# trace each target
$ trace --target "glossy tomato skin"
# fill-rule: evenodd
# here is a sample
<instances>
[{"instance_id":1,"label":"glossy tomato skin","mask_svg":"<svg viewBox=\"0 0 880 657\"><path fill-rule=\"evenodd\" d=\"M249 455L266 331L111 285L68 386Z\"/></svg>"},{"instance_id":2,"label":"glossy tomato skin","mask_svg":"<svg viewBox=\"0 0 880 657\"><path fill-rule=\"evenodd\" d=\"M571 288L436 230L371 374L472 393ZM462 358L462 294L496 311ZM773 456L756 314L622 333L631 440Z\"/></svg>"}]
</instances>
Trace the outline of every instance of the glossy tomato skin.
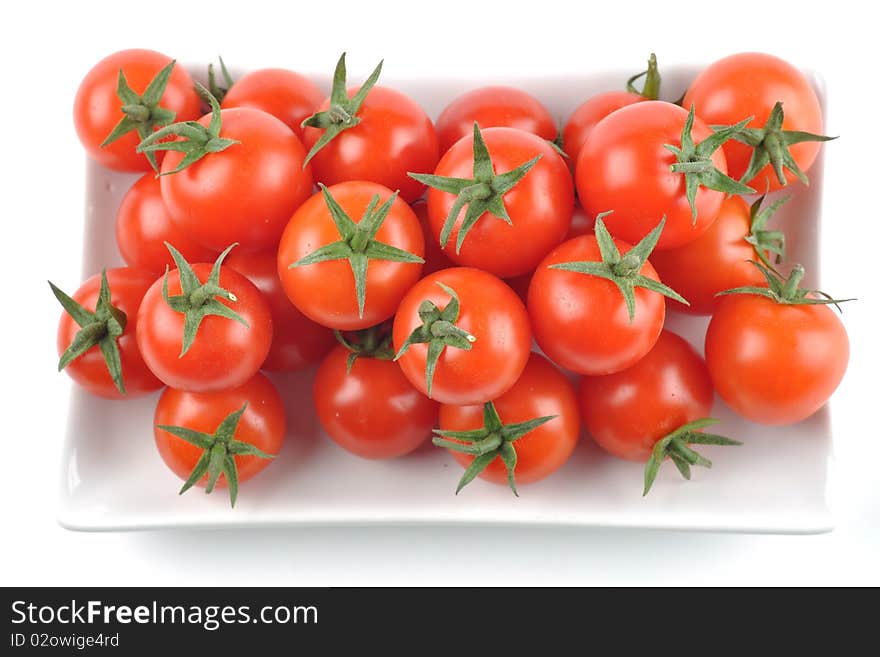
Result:
<instances>
[{"instance_id":1,"label":"glossy tomato skin","mask_svg":"<svg viewBox=\"0 0 880 657\"><path fill-rule=\"evenodd\" d=\"M512 424L552 415L558 416L514 442L517 455L515 479L517 484L527 484L541 480L555 472L569 459L579 439L581 424L576 394L571 382L545 358L533 352L515 385L493 402L503 424ZM481 405L455 406L443 404L440 410L440 426L443 430L462 431L478 429L483 426L483 409ZM496 484L507 485L507 471L500 457L496 457L479 476ZM454 458L465 468L472 462L473 456L451 451Z\"/></svg>"},{"instance_id":2,"label":"glossy tomato skin","mask_svg":"<svg viewBox=\"0 0 880 657\"><path fill-rule=\"evenodd\" d=\"M783 129L821 134L823 130L822 109L814 89L803 73L782 59L763 53L750 52L733 55L717 61L703 70L692 83L684 97L682 106L688 110L693 105L697 115L708 125L732 125L753 115L750 127L764 127L775 102L782 102L784 112ZM730 139L723 147L730 175L738 180L746 173L753 149ZM815 160L820 148L820 142L803 142L790 146L790 152L801 169L806 172ZM769 163L750 181L743 181L760 192L765 191L769 182L769 192L782 188ZM788 182L797 180L795 176L786 171Z\"/></svg>"},{"instance_id":3,"label":"glossy tomato skin","mask_svg":"<svg viewBox=\"0 0 880 657\"><path fill-rule=\"evenodd\" d=\"M553 141L558 133L555 119L539 100L521 89L507 86L489 86L471 90L455 98L443 111L437 119L436 127L441 153L445 153L455 142L462 138L472 136L475 121L483 129L494 127L505 127L519 129L536 135L546 140Z\"/></svg>"},{"instance_id":4,"label":"glossy tomato skin","mask_svg":"<svg viewBox=\"0 0 880 657\"><path fill-rule=\"evenodd\" d=\"M439 157L439 147L433 123L421 107L406 95L386 87L376 86L371 89L358 112L360 124L342 132L318 152L311 161L316 181L329 186L342 182L355 180L370 181L400 192L401 198L410 204L422 195L425 186L408 176L407 172L430 173L436 165ZM324 132L311 126L303 129L306 149L311 149ZM322 102L316 111L327 111L330 107L329 97ZM357 92L357 87L348 90L349 98Z\"/></svg>"},{"instance_id":5,"label":"glossy tomato skin","mask_svg":"<svg viewBox=\"0 0 880 657\"><path fill-rule=\"evenodd\" d=\"M629 105L646 100L642 95L624 91L609 91L592 96L575 109L563 128L563 149L570 159L572 165L576 162L583 145L597 123L616 110Z\"/></svg>"},{"instance_id":6,"label":"glossy tomato skin","mask_svg":"<svg viewBox=\"0 0 880 657\"><path fill-rule=\"evenodd\" d=\"M302 313L323 326L341 330L356 330L376 325L392 316L403 296L420 278L421 264L370 259L367 270L365 303L363 317L359 316L354 277L348 260L337 260L290 268L289 265L321 247L339 240L340 235L321 193L316 193L297 210L284 231L278 251L278 272L287 296ZM398 197L375 236L378 241L407 251L419 257L424 256L424 239L418 219L408 205ZM379 206L392 196L391 190L378 184L361 181L352 181L338 184L328 188L329 193L356 223L360 222L373 197L379 195Z\"/></svg>"},{"instance_id":7,"label":"glossy tomato skin","mask_svg":"<svg viewBox=\"0 0 880 657\"><path fill-rule=\"evenodd\" d=\"M221 110L221 137L240 141L220 152L209 154L180 172L161 176L161 194L167 208L176 224L196 241L219 252L237 242L242 250L264 250L276 247L287 220L312 191L311 167L302 168L306 153L300 140L282 121L262 111L250 108ZM183 155L169 150L163 161L161 170L164 174L172 171L181 161ZM211 119L209 114L198 120L206 127Z\"/></svg>"},{"instance_id":8,"label":"glossy tomato skin","mask_svg":"<svg viewBox=\"0 0 880 657\"><path fill-rule=\"evenodd\" d=\"M125 396L116 388L99 347L94 346L69 364L64 370L74 381L92 394L109 399L129 399L159 389L163 385L146 366L137 346L138 320L138 311L145 294L155 280L155 274L140 268L123 267L106 269L112 305L125 313L127 321L125 329L117 342L120 354L122 374L126 390ZM95 312L101 285L101 274L96 274L87 279L71 297L88 311ZM59 356L70 346L80 327L67 312L63 312L59 323L57 334L57 347Z\"/></svg>"},{"instance_id":9,"label":"glossy tomato skin","mask_svg":"<svg viewBox=\"0 0 880 657\"><path fill-rule=\"evenodd\" d=\"M262 294L245 276L224 265L220 274L220 286L236 296L236 303L217 298L236 312L248 323L247 327L234 320L212 315L206 316L201 323L194 341L185 355L181 357L184 322L184 314L173 310L162 296L163 277L156 281L147 291L138 313L138 327L137 340L140 351L150 370L165 384L176 389L193 392L213 392L240 386L253 377L266 359L272 341L272 320L269 306ZM173 270L168 273L168 292L171 297L181 294L179 271ZM193 271L203 284L209 277L212 265L205 263L192 264Z\"/></svg>"},{"instance_id":10,"label":"glossy tomato skin","mask_svg":"<svg viewBox=\"0 0 880 657\"><path fill-rule=\"evenodd\" d=\"M258 288L267 302L271 313L273 326L271 347L261 369L271 371L286 372L300 370L320 361L336 343L332 331L308 319L291 303L284 291L278 274L277 259L274 252L248 252L233 250L226 258L225 265L245 276Z\"/></svg>"},{"instance_id":11,"label":"glossy tomato skin","mask_svg":"<svg viewBox=\"0 0 880 657\"><path fill-rule=\"evenodd\" d=\"M155 426L180 426L212 435L224 419L247 403L247 409L242 413L234 438L249 443L269 454L277 455L283 444L286 428L286 418L282 400L276 388L264 375L258 373L241 385L230 389L213 392L188 392L168 387L161 395L154 416L154 438L160 455L168 467L183 481L188 479L203 451L197 447ZM268 466L273 460L249 455L235 457L239 482L246 481ZM222 473L216 486L223 488L228 485ZM207 484L207 474L196 485L203 487Z\"/></svg>"},{"instance_id":12,"label":"glossy tomato skin","mask_svg":"<svg viewBox=\"0 0 880 657\"><path fill-rule=\"evenodd\" d=\"M212 262L219 253L206 247L191 239L171 218L162 200L159 180L150 172L136 181L123 198L117 213L116 228L116 242L122 257L129 265L147 269L159 276L164 273L166 267L175 268L175 263L165 243L170 243L190 262Z\"/></svg>"},{"instance_id":13,"label":"glossy tomato skin","mask_svg":"<svg viewBox=\"0 0 880 657\"><path fill-rule=\"evenodd\" d=\"M614 283L599 277L561 270L548 269L553 264L580 261L602 261L595 236L582 236L565 242L549 254L535 271L528 293L528 308L535 339L545 354L560 366L575 372L593 376L613 373L630 367L651 350L661 332L665 316L665 300L662 295L639 287L635 288L635 317L630 321L623 295ZM654 280L660 280L650 262L646 262L639 273ZM631 248L629 244L615 239L615 243L623 254Z\"/></svg>"},{"instance_id":14,"label":"glossy tomato skin","mask_svg":"<svg viewBox=\"0 0 880 657\"><path fill-rule=\"evenodd\" d=\"M371 357L358 357L350 371L346 373L346 362L350 351L339 344L329 354L318 369L314 383L315 407L322 426L331 439L349 452L368 459L382 459L399 457L413 451L429 439L438 417L439 404L427 398L412 386L395 362Z\"/></svg>"},{"instance_id":15,"label":"glossy tomato skin","mask_svg":"<svg viewBox=\"0 0 880 657\"><path fill-rule=\"evenodd\" d=\"M419 305L427 299L443 309L451 298L437 283L442 283L456 291L460 300L460 314L456 325L476 338L470 351L446 346L438 361L432 386L432 398L446 404L481 404L499 397L516 382L528 360L531 343L531 334L526 310L514 291L495 276L483 271L470 268L453 268L437 272L422 279L403 298L394 320L393 339L395 351L399 351L413 330L422 324L418 314ZM426 369L427 344L413 344L398 361L409 382L423 394L427 394Z\"/></svg>"},{"instance_id":16,"label":"glossy tomato skin","mask_svg":"<svg viewBox=\"0 0 880 657\"><path fill-rule=\"evenodd\" d=\"M422 228L425 248L424 251L424 258L425 262L422 271L422 276L426 276L437 271L456 266L448 257L440 246L438 241L434 236L430 224L427 208L427 203L423 200L418 200L410 206L418 218Z\"/></svg>"},{"instance_id":17,"label":"glossy tomato skin","mask_svg":"<svg viewBox=\"0 0 880 657\"><path fill-rule=\"evenodd\" d=\"M589 235L594 234L595 226L595 216L591 216L585 211L580 203L576 203L569 231L565 240L584 235Z\"/></svg>"},{"instance_id":18,"label":"glossy tomato skin","mask_svg":"<svg viewBox=\"0 0 880 657\"><path fill-rule=\"evenodd\" d=\"M655 249L660 250L680 246L695 239L706 230L716 218L725 194L700 186L696 195L697 218L695 225L685 191L685 175L671 171L670 167L676 160L674 154L665 148L664 144L681 145L681 132L689 113L680 107L664 101L644 101L621 108L596 124L582 148L576 164L575 174L578 196L586 211L592 216L610 210L614 212L603 220L613 236L635 244L656 227L662 217L666 216L666 224ZM694 121L692 134L697 144L714 133L698 116ZM724 174L728 170L722 149L718 149L711 157L716 168Z\"/></svg>"},{"instance_id":19,"label":"glossy tomato skin","mask_svg":"<svg viewBox=\"0 0 880 657\"><path fill-rule=\"evenodd\" d=\"M502 198L513 225L486 213L477 221L464 239L460 253L455 253L458 230L465 215L464 208L460 213L444 251L451 260L459 265L483 269L502 278L514 277L532 271L545 255L562 241L570 227L574 204L574 193L570 173L563 159L544 139L520 130L504 127L483 129L482 133L497 175L512 170L539 155L542 159ZM461 178L473 178L473 136L457 141L442 158L435 171L436 175ZM429 217L434 238L439 242L442 228L456 200L455 195L435 189L429 189L427 197Z\"/></svg>"},{"instance_id":20,"label":"glossy tomato skin","mask_svg":"<svg viewBox=\"0 0 880 657\"><path fill-rule=\"evenodd\" d=\"M126 172L151 171L151 166L145 156L136 152L136 147L141 140L136 131L132 131L105 147L100 146L124 115L121 111L122 102L116 94L119 71L123 71L132 90L140 96L155 76L172 61L170 57L151 50L131 49L114 53L103 59L88 72L78 88L74 102L74 125L80 141L90 157L106 168ZM195 91L192 78L182 66L175 64L159 106L176 112L175 121L196 120L201 114L199 98ZM157 152L157 158L161 159L162 154Z\"/></svg>"},{"instance_id":21,"label":"glossy tomato skin","mask_svg":"<svg viewBox=\"0 0 880 657\"><path fill-rule=\"evenodd\" d=\"M603 449L622 459L644 462L648 460L656 441L687 423L710 415L714 394L711 380L705 363L691 345L674 333L664 330L649 353L631 367L611 375L592 377L583 377L580 382L579 397L584 424L589 434Z\"/></svg>"},{"instance_id":22,"label":"glossy tomato skin","mask_svg":"<svg viewBox=\"0 0 880 657\"><path fill-rule=\"evenodd\" d=\"M264 111L283 121L299 138L303 138L302 122L314 113L324 96L316 84L301 74L289 70L277 68L268 68L251 71L237 79L226 94L221 104L221 108L231 108L248 107Z\"/></svg>"},{"instance_id":23,"label":"glossy tomato skin","mask_svg":"<svg viewBox=\"0 0 880 657\"><path fill-rule=\"evenodd\" d=\"M830 307L822 305L782 305L760 295L726 295L719 303L707 330L705 345L706 361L715 387L724 401L740 415L755 422L774 425L791 424L807 418L823 406L841 381L848 363L849 345L847 334L840 320Z\"/></svg>"},{"instance_id":24,"label":"glossy tomato skin","mask_svg":"<svg viewBox=\"0 0 880 657\"><path fill-rule=\"evenodd\" d=\"M670 307L690 314L707 315L713 312L719 300L715 295L719 292L737 287L761 285L764 279L760 272L750 261L758 261L758 256L753 246L744 240L751 232L750 207L740 196L732 196L724 200L715 222L697 239L681 247L652 253L651 260L662 280L685 298L691 305L686 306L672 299Z\"/></svg>"}]
</instances>

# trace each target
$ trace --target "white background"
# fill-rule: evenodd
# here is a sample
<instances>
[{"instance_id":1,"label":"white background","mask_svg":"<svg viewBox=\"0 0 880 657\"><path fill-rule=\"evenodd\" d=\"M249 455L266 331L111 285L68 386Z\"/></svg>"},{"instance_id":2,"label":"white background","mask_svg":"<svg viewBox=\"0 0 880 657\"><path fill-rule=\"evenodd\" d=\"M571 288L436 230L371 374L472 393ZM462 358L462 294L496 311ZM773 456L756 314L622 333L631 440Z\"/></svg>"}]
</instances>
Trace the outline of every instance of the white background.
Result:
<instances>
[{"instance_id":1,"label":"white background","mask_svg":"<svg viewBox=\"0 0 880 657\"><path fill-rule=\"evenodd\" d=\"M877 431L877 295L873 292L878 234L878 106L875 19L855 3L826 3L819 13L805 3L613 3L596 8L573 2L426 2L230 3L214 1L189 5L116 2L70 3L7 3L0 29L0 149L0 214L3 258L2 377L0 585L92 584L97 585L617 584L880 584L880 484L880 438ZM61 529L55 522L57 472L69 381L56 373L54 343L58 309L45 284L47 277L73 290L79 277L85 163L71 123L72 98L81 77L99 58L124 47L152 47L184 61L207 61L219 53L240 69L278 65L310 72L331 69L341 49L349 51L352 76L364 74L382 56L389 76L470 74L485 79L612 68L637 69L651 49L668 63L702 63L741 50L770 51L826 77L829 101L827 132L844 138L827 146L823 231L823 286L834 294L860 297L844 311L853 353L849 373L834 398L835 459L830 497L838 528L832 534L802 537L722 535L603 530L375 528L270 531L79 534Z\"/></svg>"}]
</instances>

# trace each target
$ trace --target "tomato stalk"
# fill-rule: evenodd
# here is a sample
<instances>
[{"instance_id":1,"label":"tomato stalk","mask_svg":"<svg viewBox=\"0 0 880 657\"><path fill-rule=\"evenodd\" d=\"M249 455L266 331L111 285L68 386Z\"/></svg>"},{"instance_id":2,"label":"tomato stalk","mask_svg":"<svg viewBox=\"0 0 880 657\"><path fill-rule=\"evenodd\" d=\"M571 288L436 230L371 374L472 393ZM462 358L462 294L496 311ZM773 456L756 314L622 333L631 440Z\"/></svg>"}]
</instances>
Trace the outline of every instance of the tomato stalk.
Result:
<instances>
[{"instance_id":1,"label":"tomato stalk","mask_svg":"<svg viewBox=\"0 0 880 657\"><path fill-rule=\"evenodd\" d=\"M661 77L658 69L656 55L651 53L648 61L648 65L647 69L633 76L627 80L626 89L629 93L639 95L649 100L657 100L659 96L661 81ZM644 78L643 88L640 92L635 86L635 82L641 78Z\"/></svg>"},{"instance_id":2,"label":"tomato stalk","mask_svg":"<svg viewBox=\"0 0 880 657\"><path fill-rule=\"evenodd\" d=\"M749 286L738 287L719 292L716 296L736 294L752 294L766 297L779 304L788 305L826 305L831 304L839 307L838 304L856 300L855 298L835 299L824 292L800 287L801 282L805 274L805 268L800 264L795 264L787 278L783 277L779 272L758 262L749 261L760 270L767 282L767 287Z\"/></svg>"},{"instance_id":3,"label":"tomato stalk","mask_svg":"<svg viewBox=\"0 0 880 657\"><path fill-rule=\"evenodd\" d=\"M394 360L395 354L392 345L392 335L388 323L384 322L376 326L352 332L345 333L335 329L334 334L338 342L344 346L349 352L346 361L346 373L350 373L355 361L360 357L375 358L381 360Z\"/></svg>"},{"instance_id":4,"label":"tomato stalk","mask_svg":"<svg viewBox=\"0 0 880 657\"><path fill-rule=\"evenodd\" d=\"M225 86L220 86L217 82L213 63L208 63L208 89L213 97L217 99L217 101L221 103L233 85L234 81L226 66L222 56L218 56L221 72Z\"/></svg>"},{"instance_id":5,"label":"tomato stalk","mask_svg":"<svg viewBox=\"0 0 880 657\"><path fill-rule=\"evenodd\" d=\"M770 219L780 207L790 200L790 196L782 197L766 208L762 207L766 194L755 201L750 207L750 233L743 239L753 246L760 261L767 267L772 267L768 254L774 254L777 265L785 257L785 234L781 231L767 230L767 225Z\"/></svg>"}]
</instances>

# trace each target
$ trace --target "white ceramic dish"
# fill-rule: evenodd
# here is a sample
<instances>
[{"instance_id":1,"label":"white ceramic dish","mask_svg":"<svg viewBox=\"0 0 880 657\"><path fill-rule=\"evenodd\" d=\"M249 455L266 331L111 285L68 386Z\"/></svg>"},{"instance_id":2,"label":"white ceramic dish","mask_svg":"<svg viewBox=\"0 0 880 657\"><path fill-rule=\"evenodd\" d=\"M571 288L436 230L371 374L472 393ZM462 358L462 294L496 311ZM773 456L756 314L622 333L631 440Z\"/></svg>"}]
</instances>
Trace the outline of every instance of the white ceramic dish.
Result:
<instances>
[{"instance_id":1,"label":"white ceramic dish","mask_svg":"<svg viewBox=\"0 0 880 657\"><path fill-rule=\"evenodd\" d=\"M104 402L73 387L62 464L59 521L66 528L89 531L168 528L386 524L564 525L780 533L811 533L831 530L832 520L826 504L826 486L831 449L831 431L827 407L806 421L791 427L763 427L738 419L718 399L712 415L722 419L724 432L747 443L741 448L704 448L716 466L710 472L696 467L692 482L684 482L672 466L663 468L649 497L641 498L642 466L611 458L585 438L564 468L546 481L523 487L517 499L505 488L477 480L458 496L452 495L461 470L446 452L427 445L410 456L388 462L369 462L346 453L323 435L311 407L311 371L277 378L287 403L290 430L285 447L270 468L244 486L234 511L223 492L206 497L199 488L178 497L180 482L162 463L153 443L152 415L158 394L125 402ZM120 198L137 177L109 172L89 161L87 168L87 203L83 263L84 276L121 263L114 239L114 217ZM797 187L794 199L779 212L783 226L798 226L788 232L790 256L816 275L819 263L818 240L822 178L822 157L810 171L811 188ZM580 100L596 92L617 88L626 75L614 72L578 78L491 81L514 84L538 95L559 118L565 118ZM488 82L477 80L414 81L385 79L381 81L411 94L435 117L453 95ZM668 326L693 342L700 350L707 319L669 315ZM664 69L664 98L678 98L697 68ZM822 98L822 83L815 82Z\"/></svg>"}]
</instances>

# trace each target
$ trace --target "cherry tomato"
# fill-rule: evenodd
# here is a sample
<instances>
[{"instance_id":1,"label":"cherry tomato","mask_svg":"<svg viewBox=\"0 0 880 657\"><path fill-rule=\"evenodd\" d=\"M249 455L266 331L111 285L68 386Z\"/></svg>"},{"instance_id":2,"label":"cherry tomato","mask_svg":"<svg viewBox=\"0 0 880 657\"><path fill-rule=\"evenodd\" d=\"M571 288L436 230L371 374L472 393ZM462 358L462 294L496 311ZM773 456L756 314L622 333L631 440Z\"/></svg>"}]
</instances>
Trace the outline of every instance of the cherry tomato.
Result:
<instances>
[{"instance_id":1,"label":"cherry tomato","mask_svg":"<svg viewBox=\"0 0 880 657\"><path fill-rule=\"evenodd\" d=\"M94 395L110 399L132 398L158 389L163 385L147 367L138 349L136 338L138 334L138 310L147 291L156 279L154 274L144 269L129 267L106 269L111 305L126 315L124 332L116 339L120 360L125 393L120 392L109 372L107 363L98 345L93 346L68 364L65 370L74 381ZM96 309L100 292L102 279L99 273L87 279L71 298L86 310L93 313ZM65 311L60 320L57 333L57 345L59 356L63 354L73 342L82 327Z\"/></svg>"},{"instance_id":2,"label":"cherry tomato","mask_svg":"<svg viewBox=\"0 0 880 657\"><path fill-rule=\"evenodd\" d=\"M495 399L494 404L501 421L506 425L529 421L539 417L556 416L512 443L516 451L515 480L517 484L526 484L544 479L563 466L573 452L580 435L580 415L575 391L569 380L545 358L532 352L520 377L507 392ZM439 426L445 431L470 431L484 427L483 407L479 405L460 406L443 404L440 408ZM499 455L478 475L485 480L504 485L508 484L507 470ZM466 469L473 461L473 456L451 450L453 457Z\"/></svg>"},{"instance_id":3,"label":"cherry tomato","mask_svg":"<svg viewBox=\"0 0 880 657\"><path fill-rule=\"evenodd\" d=\"M225 260L225 264L248 278L260 291L268 303L272 318L273 329L271 346L261 369L272 371L294 371L302 369L320 361L335 344L332 331L308 319L291 303L284 291L278 274L277 259L274 252L262 252L256 253L233 250Z\"/></svg>"},{"instance_id":4,"label":"cherry tomato","mask_svg":"<svg viewBox=\"0 0 880 657\"><path fill-rule=\"evenodd\" d=\"M222 304L238 314L247 325L234 319L214 314L205 315L198 327L191 345L184 349L184 332L185 313L173 309L163 297L163 285L166 279L170 298L182 295L180 269L172 270L152 285L146 293L138 314L137 342L142 356L152 372L169 387L195 392L212 392L240 386L253 377L266 359L272 340L272 320L269 305L258 288L244 276L225 264L219 271L219 286L235 297L235 301L216 295L209 298L208 304ZM212 268L211 264L197 263L190 267L200 283L208 281Z\"/></svg>"},{"instance_id":5,"label":"cherry tomato","mask_svg":"<svg viewBox=\"0 0 880 657\"><path fill-rule=\"evenodd\" d=\"M232 439L246 443L271 456L277 455L283 445L286 429L286 419L282 400L274 385L263 375L258 373L239 386L214 392L188 392L168 387L160 397L154 416L154 435L159 454L170 470L183 480L187 480L206 450L158 427L163 426L180 427L212 436L229 416L247 405L236 426ZM273 460L250 454L233 455L238 483L245 482L268 466ZM216 486L224 488L229 485L225 472L220 475ZM209 476L205 474L194 484L205 488Z\"/></svg>"},{"instance_id":6,"label":"cherry tomato","mask_svg":"<svg viewBox=\"0 0 880 657\"><path fill-rule=\"evenodd\" d=\"M422 227L425 247L424 257L425 263L422 270L422 277L446 268L454 267L455 265L447 256L433 235L428 217L427 204L424 200L418 200L410 206L418 218Z\"/></svg>"},{"instance_id":7,"label":"cherry tomato","mask_svg":"<svg viewBox=\"0 0 880 657\"><path fill-rule=\"evenodd\" d=\"M735 287L757 285L764 280L759 271L749 261L759 260L754 246L744 240L751 233L751 219L749 206L741 197L731 196L723 202L716 221L698 239L678 248L655 252L650 259L662 280L684 296L690 302L688 307L673 300L675 310L704 315L712 313L720 299L715 294Z\"/></svg>"},{"instance_id":8,"label":"cherry tomato","mask_svg":"<svg viewBox=\"0 0 880 657\"><path fill-rule=\"evenodd\" d=\"M685 192L685 174L671 171L670 167L677 161L675 155L663 146L669 144L679 147L688 112L673 104L660 101L645 101L626 106L614 112L598 123L583 146L577 161L575 173L578 195L587 213L593 216L605 211L614 210L605 222L612 235L632 243L639 241L665 216L666 227L657 246L658 250L677 247L695 239L706 230L716 218L725 194L701 185L695 194L696 222ZM706 124L696 118L693 124L692 137L697 144L714 133ZM724 175L727 170L724 152L719 149L711 153L711 164Z\"/></svg>"},{"instance_id":9,"label":"cherry tomato","mask_svg":"<svg viewBox=\"0 0 880 657\"><path fill-rule=\"evenodd\" d=\"M430 392L426 380L429 343L412 343L398 360L405 375L416 389L441 403L456 404L480 404L499 397L516 382L527 362L531 343L528 316L522 303L513 291L499 279L484 271L468 268L452 268L429 275L414 285L401 302L394 321L393 334L394 348L398 354L416 329L424 325L419 310L426 301L441 311L448 308L453 298L440 284L457 294L460 312L450 319L440 318L436 323L436 333L447 335L445 323L458 327L458 338L465 334L473 338L468 349L447 344L439 354Z\"/></svg>"},{"instance_id":10,"label":"cherry tomato","mask_svg":"<svg viewBox=\"0 0 880 657\"><path fill-rule=\"evenodd\" d=\"M648 460L657 441L686 423L708 416L713 404L713 388L705 362L686 341L674 333L663 330L651 350L639 361L627 369L605 376L583 377L580 383L579 396L583 420L589 434L605 450L622 459L644 462Z\"/></svg>"},{"instance_id":11,"label":"cherry tomato","mask_svg":"<svg viewBox=\"0 0 880 657\"><path fill-rule=\"evenodd\" d=\"M576 163L582 147L597 123L613 112L621 108L647 99L639 94L626 91L611 91L592 96L576 108L566 123L563 130L563 149L570 159L570 163Z\"/></svg>"},{"instance_id":12,"label":"cherry tomato","mask_svg":"<svg viewBox=\"0 0 880 657\"><path fill-rule=\"evenodd\" d=\"M816 134L822 132L823 124L821 106L814 90L808 79L797 69L783 60L767 54L750 52L733 55L717 61L703 70L690 86L682 102L684 108L695 107L698 116L708 125L730 125L752 116L749 127L760 128L765 126L776 102L782 103L784 114L782 129L786 131L798 131ZM723 145L730 175L739 179L746 173L752 156L752 148L733 139ZM790 153L800 169L806 172L815 160L821 145L816 141L805 141L790 146ZM780 189L782 185L769 164L746 182L759 191Z\"/></svg>"},{"instance_id":13,"label":"cherry tomato","mask_svg":"<svg viewBox=\"0 0 880 657\"><path fill-rule=\"evenodd\" d=\"M159 276L165 271L166 266L172 268L176 266L164 242L172 244L191 262L213 261L218 253L203 246L193 240L173 222L161 198L160 183L153 173L148 173L136 181L123 198L117 213L116 228L117 245L124 260L130 265L147 269Z\"/></svg>"},{"instance_id":14,"label":"cherry tomato","mask_svg":"<svg viewBox=\"0 0 880 657\"><path fill-rule=\"evenodd\" d=\"M180 172L170 174L181 162L184 154L173 151L167 152L162 165L161 195L174 222L191 237L207 247L219 251L237 242L243 250L265 250L275 248L286 223L292 214L312 193L311 168L302 166L306 153L298 138L282 121L262 111L250 108L222 110L220 137L240 141L219 152L209 153ZM210 114L199 119L200 124L207 127L212 119Z\"/></svg>"},{"instance_id":15,"label":"cherry tomato","mask_svg":"<svg viewBox=\"0 0 880 657\"><path fill-rule=\"evenodd\" d=\"M461 265L483 269L502 278L514 277L532 271L545 255L563 240L569 229L574 206L573 186L569 171L563 159L546 140L529 133L511 128L490 128L481 131L496 175L504 174L540 155L538 162L501 198L511 221L511 225L487 212L477 220L464 239L460 252L456 254L458 235L467 210L463 208L456 219L444 251L451 260ZM446 152L434 172L436 176L469 179L474 177L474 141L472 137L459 140ZM456 201L456 195L433 188L427 194L428 212L434 238L439 242L444 225Z\"/></svg>"},{"instance_id":16,"label":"cherry tomato","mask_svg":"<svg viewBox=\"0 0 880 657\"><path fill-rule=\"evenodd\" d=\"M172 61L170 57L151 50L133 49L116 52L103 59L88 72L78 88L74 102L74 125L80 140L90 157L106 168L122 171L149 171L151 166L147 158L135 150L141 138L135 129L105 146L101 146L124 116L121 108L125 103L117 95L118 78L121 70L132 91L139 96L143 94L152 80ZM200 102L193 86L193 80L184 68L175 64L158 106L174 113L177 121L195 120L200 114Z\"/></svg>"},{"instance_id":17,"label":"cherry tomato","mask_svg":"<svg viewBox=\"0 0 880 657\"><path fill-rule=\"evenodd\" d=\"M823 406L841 381L848 363L849 345L847 334L839 318L829 307L822 305L785 305L761 296L749 294L724 295L719 302L707 330L705 345L706 361L715 387L724 401L739 414L755 422L775 425L795 423L807 418Z\"/></svg>"},{"instance_id":18,"label":"cherry tomato","mask_svg":"<svg viewBox=\"0 0 880 657\"><path fill-rule=\"evenodd\" d=\"M301 140L303 136L302 121L312 114L320 104L324 96L316 84L301 74L289 70L277 68L268 68L251 71L236 80L226 93L221 104L223 108L248 107L264 111L283 121Z\"/></svg>"},{"instance_id":19,"label":"cherry tomato","mask_svg":"<svg viewBox=\"0 0 880 657\"><path fill-rule=\"evenodd\" d=\"M509 127L529 132L549 141L553 141L557 134L556 121L544 105L536 98L520 89L504 86L488 86L475 89L460 95L447 106L437 119L436 127L441 153L445 153L459 139L472 135L474 122L478 123L482 129L493 127Z\"/></svg>"},{"instance_id":20,"label":"cherry tomato","mask_svg":"<svg viewBox=\"0 0 880 657\"><path fill-rule=\"evenodd\" d=\"M351 352L340 344L329 353L318 369L314 383L315 405L322 427L335 442L348 451L364 458L381 459L398 457L413 451L430 437L437 420L439 405L426 397L413 387L393 360L359 355L347 373L347 362Z\"/></svg>"}]
</instances>

